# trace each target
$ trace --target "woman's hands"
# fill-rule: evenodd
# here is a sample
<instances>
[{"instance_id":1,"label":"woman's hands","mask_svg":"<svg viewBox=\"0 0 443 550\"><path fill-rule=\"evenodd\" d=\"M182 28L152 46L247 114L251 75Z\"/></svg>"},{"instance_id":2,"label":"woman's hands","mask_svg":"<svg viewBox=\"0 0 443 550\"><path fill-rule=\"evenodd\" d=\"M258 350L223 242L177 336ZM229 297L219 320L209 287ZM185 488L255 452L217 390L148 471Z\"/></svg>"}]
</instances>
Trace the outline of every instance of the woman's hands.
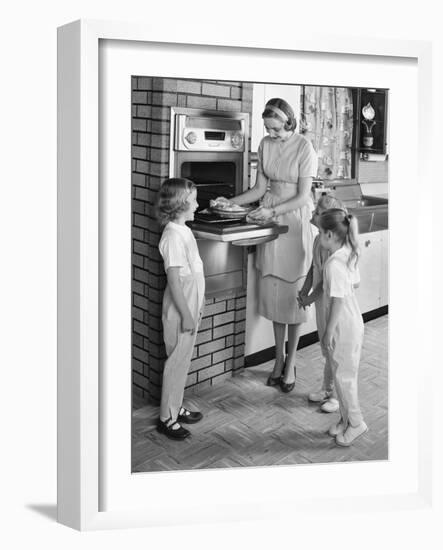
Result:
<instances>
[{"instance_id":1,"label":"woman's hands","mask_svg":"<svg viewBox=\"0 0 443 550\"><path fill-rule=\"evenodd\" d=\"M221 196L209 201L210 206L212 207L225 208L234 204L231 200L223 196Z\"/></svg>"},{"instance_id":2,"label":"woman's hands","mask_svg":"<svg viewBox=\"0 0 443 550\"><path fill-rule=\"evenodd\" d=\"M322 288L322 282L321 280L309 295L310 285L312 281L312 269L309 270L306 281L299 293L297 299L298 305L304 309L309 306L317 300L321 295L323 291Z\"/></svg>"},{"instance_id":3,"label":"woman's hands","mask_svg":"<svg viewBox=\"0 0 443 550\"><path fill-rule=\"evenodd\" d=\"M274 209L261 206L256 209L250 212L249 211L248 217L255 221L269 221L273 219L275 215L275 213Z\"/></svg>"},{"instance_id":4,"label":"woman's hands","mask_svg":"<svg viewBox=\"0 0 443 550\"><path fill-rule=\"evenodd\" d=\"M314 300L310 297L309 297L307 292L302 289L299 293L297 299L297 300L299 307L304 309L304 310L312 304Z\"/></svg>"}]
</instances>

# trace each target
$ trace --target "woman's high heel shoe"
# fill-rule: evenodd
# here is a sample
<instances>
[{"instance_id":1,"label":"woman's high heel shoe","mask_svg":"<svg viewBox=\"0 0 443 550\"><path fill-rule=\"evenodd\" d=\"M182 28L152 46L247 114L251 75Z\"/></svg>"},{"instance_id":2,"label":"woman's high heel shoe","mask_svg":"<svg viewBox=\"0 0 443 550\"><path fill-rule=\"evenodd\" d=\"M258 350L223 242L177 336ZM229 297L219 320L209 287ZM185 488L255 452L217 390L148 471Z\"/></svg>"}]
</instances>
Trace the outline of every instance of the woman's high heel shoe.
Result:
<instances>
[{"instance_id":1,"label":"woman's high heel shoe","mask_svg":"<svg viewBox=\"0 0 443 550\"><path fill-rule=\"evenodd\" d=\"M268 377L266 384L268 386L276 386L281 385L282 375L282 374L276 377L272 376L272 372ZM283 366L282 372L283 372L285 368L285 364L286 360L285 359Z\"/></svg>"},{"instance_id":2,"label":"woman's high heel shoe","mask_svg":"<svg viewBox=\"0 0 443 550\"><path fill-rule=\"evenodd\" d=\"M281 390L285 393L289 393L290 392L294 389L295 385L295 381L290 383L287 383L283 381L283 376L281 376L280 385ZM294 375L296 378L296 368L294 365Z\"/></svg>"},{"instance_id":3,"label":"woman's high heel shoe","mask_svg":"<svg viewBox=\"0 0 443 550\"><path fill-rule=\"evenodd\" d=\"M271 373L268 378L266 384L268 386L276 386L280 384L281 382L281 375L276 377L273 377Z\"/></svg>"}]
</instances>

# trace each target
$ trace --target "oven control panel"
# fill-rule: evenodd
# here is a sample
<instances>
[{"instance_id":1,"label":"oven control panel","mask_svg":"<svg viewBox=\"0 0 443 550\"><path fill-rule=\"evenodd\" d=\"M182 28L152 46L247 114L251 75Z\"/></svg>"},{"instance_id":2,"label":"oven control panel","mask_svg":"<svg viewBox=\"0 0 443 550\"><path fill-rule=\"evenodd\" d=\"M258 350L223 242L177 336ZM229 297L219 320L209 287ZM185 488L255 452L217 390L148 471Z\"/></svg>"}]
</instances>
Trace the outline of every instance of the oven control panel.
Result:
<instances>
[{"instance_id":1,"label":"oven control panel","mask_svg":"<svg viewBox=\"0 0 443 550\"><path fill-rule=\"evenodd\" d=\"M215 116L191 116L184 114L176 114L174 122L174 144L176 150L201 151L230 151L241 152L245 150L245 130L246 120L237 114L236 118L226 118Z\"/></svg>"}]
</instances>

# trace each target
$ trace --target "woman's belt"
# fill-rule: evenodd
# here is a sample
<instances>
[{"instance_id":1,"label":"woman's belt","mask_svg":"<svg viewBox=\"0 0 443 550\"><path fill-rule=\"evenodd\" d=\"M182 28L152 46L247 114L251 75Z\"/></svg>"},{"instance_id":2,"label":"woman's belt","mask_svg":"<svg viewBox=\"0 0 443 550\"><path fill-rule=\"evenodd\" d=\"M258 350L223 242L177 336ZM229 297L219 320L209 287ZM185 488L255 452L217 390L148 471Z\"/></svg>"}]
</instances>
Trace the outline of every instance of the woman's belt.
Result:
<instances>
[{"instance_id":1,"label":"woman's belt","mask_svg":"<svg viewBox=\"0 0 443 550\"><path fill-rule=\"evenodd\" d=\"M269 183L272 184L282 184L295 185L298 183L296 182L289 182L282 180L275 180L269 179Z\"/></svg>"}]
</instances>

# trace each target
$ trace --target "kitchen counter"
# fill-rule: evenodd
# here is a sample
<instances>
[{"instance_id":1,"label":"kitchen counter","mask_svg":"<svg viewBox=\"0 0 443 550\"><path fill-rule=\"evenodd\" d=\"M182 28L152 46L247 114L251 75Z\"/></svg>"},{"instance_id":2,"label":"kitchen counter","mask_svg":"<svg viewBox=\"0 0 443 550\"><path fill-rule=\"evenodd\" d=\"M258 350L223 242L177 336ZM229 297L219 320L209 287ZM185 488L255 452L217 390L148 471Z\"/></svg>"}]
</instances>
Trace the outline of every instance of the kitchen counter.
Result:
<instances>
[{"instance_id":1,"label":"kitchen counter","mask_svg":"<svg viewBox=\"0 0 443 550\"><path fill-rule=\"evenodd\" d=\"M349 212L355 215L358 219L359 231L360 234L371 233L377 231L388 230L388 198L376 197L366 195L362 195L360 199L349 201L343 201Z\"/></svg>"}]
</instances>

